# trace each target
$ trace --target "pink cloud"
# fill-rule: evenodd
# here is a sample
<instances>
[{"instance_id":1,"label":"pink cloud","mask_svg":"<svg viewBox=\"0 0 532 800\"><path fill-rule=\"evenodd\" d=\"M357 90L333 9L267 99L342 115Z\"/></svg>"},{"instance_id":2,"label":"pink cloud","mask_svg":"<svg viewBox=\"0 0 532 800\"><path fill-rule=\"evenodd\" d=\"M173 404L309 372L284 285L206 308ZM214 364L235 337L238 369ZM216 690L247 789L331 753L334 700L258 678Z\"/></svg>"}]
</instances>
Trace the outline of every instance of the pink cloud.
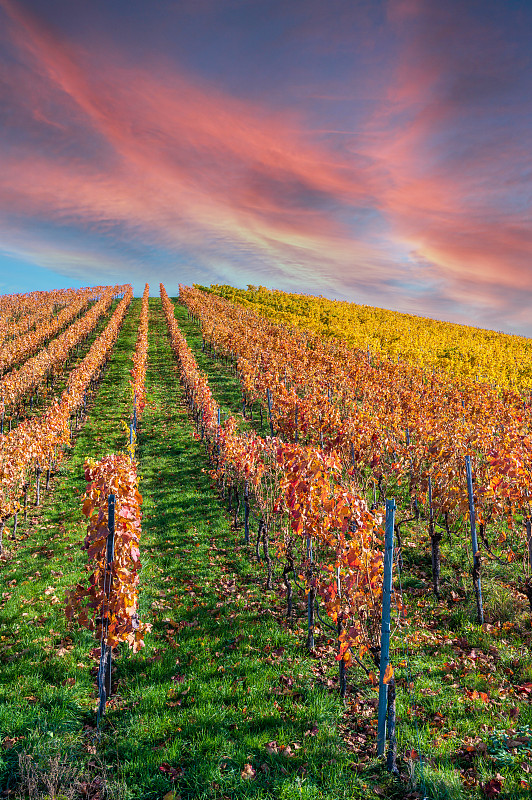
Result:
<instances>
[{"instance_id":1,"label":"pink cloud","mask_svg":"<svg viewBox=\"0 0 532 800\"><path fill-rule=\"evenodd\" d=\"M275 110L259 103L238 99L167 64L128 66L107 49L75 47L12 0L0 0L9 24L7 35L18 55L9 78L0 87L0 97L11 107L14 129L22 125L41 147L10 139L9 156L0 175L0 212L82 226L101 234L119 228L123 235L180 251L184 246L227 274L232 253L255 259L286 280L313 280L318 289L345 296L355 290L379 295L379 302L405 303L399 283L416 280L416 267L422 262L439 299L464 304L474 284L477 305L507 307L518 302L509 295L530 281L530 209L515 209L509 201L520 188L519 165L531 160L525 147L513 139L502 153L496 131L479 140L478 125L487 119L479 96L511 87L512 62L502 60L501 43L493 31L481 31L488 52L466 41L467 24L443 7L413 0L388 3L388 23L402 44L367 118L358 119L352 140L334 150L324 132L351 133L328 122L310 133L302 113ZM471 139L471 152L459 158L460 149ZM496 83L493 63L502 67Z\"/></svg>"},{"instance_id":2,"label":"pink cloud","mask_svg":"<svg viewBox=\"0 0 532 800\"><path fill-rule=\"evenodd\" d=\"M378 204L391 222L395 241L412 249L418 259L431 264L434 276L444 283L447 297L461 303L466 300L508 310L508 291L519 291L529 286L531 274L532 218L530 203L526 203L532 166L530 151L512 132L522 113L521 99L513 99L516 61L508 56L509 48L499 35L479 19L474 34L458 9L407 1L390 4L390 18L405 39L398 64L388 88L388 98L367 125L374 138L366 137L365 152L379 165L383 176ZM501 109L491 100L500 94Z\"/></svg>"},{"instance_id":3,"label":"pink cloud","mask_svg":"<svg viewBox=\"0 0 532 800\"><path fill-rule=\"evenodd\" d=\"M0 181L0 206L19 213L40 216L66 223L80 223L104 231L116 224L168 246L207 249L223 243L259 254L259 258L286 262L289 271L298 259L312 263L318 271L339 263L346 272L357 258L362 274L365 266L374 271L385 256L378 246L353 239L352 232L336 215L337 206L362 208L373 202L374 180L369 170L353 166L310 139L297 115L276 112L237 99L193 81L183 74L160 68L158 74L139 68L118 67L111 57L99 52L97 67L92 54L74 49L10 0L0 0L11 21L11 37L26 60L25 84L29 67L38 75L39 94L30 94L31 113L37 126L84 126L83 135L88 142L91 135L104 144L102 161L25 151L15 146ZM47 108L54 108L56 116L51 120Z\"/></svg>"}]
</instances>

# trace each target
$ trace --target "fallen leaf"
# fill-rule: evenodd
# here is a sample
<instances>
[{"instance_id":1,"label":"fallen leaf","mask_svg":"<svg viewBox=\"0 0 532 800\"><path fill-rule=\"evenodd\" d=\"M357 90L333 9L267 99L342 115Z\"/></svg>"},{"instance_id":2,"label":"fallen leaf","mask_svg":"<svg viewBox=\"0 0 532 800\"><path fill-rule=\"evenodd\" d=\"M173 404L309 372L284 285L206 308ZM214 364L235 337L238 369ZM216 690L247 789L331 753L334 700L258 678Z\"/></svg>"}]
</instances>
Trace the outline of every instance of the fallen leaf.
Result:
<instances>
[{"instance_id":1,"label":"fallen leaf","mask_svg":"<svg viewBox=\"0 0 532 800\"><path fill-rule=\"evenodd\" d=\"M482 790L486 797L490 798L497 797L500 793L502 789L502 780L495 778L488 781L481 785Z\"/></svg>"},{"instance_id":2,"label":"fallen leaf","mask_svg":"<svg viewBox=\"0 0 532 800\"><path fill-rule=\"evenodd\" d=\"M246 763L241 773L241 778L244 780L254 780L256 777L256 771L250 763Z\"/></svg>"},{"instance_id":3,"label":"fallen leaf","mask_svg":"<svg viewBox=\"0 0 532 800\"><path fill-rule=\"evenodd\" d=\"M2 745L3 749L8 750L12 748L16 743L19 739L24 738L22 737L17 737L13 738L9 737L5 737L2 741Z\"/></svg>"},{"instance_id":4,"label":"fallen leaf","mask_svg":"<svg viewBox=\"0 0 532 800\"><path fill-rule=\"evenodd\" d=\"M159 770L164 774L169 776L170 780L174 781L183 774L183 767L174 767L168 764L168 762L164 762L159 766Z\"/></svg>"}]
</instances>

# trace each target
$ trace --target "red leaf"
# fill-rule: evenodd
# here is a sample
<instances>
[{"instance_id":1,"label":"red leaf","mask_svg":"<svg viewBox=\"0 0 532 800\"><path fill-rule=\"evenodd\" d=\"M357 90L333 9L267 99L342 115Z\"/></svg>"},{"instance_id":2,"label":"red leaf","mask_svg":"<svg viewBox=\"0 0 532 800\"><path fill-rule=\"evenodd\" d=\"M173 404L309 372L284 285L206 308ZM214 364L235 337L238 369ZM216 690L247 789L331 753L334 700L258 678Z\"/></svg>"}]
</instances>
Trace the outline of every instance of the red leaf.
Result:
<instances>
[{"instance_id":1,"label":"red leaf","mask_svg":"<svg viewBox=\"0 0 532 800\"><path fill-rule=\"evenodd\" d=\"M494 778L481 785L482 790L486 797L490 798L497 797L500 793L502 789L502 781Z\"/></svg>"}]
</instances>

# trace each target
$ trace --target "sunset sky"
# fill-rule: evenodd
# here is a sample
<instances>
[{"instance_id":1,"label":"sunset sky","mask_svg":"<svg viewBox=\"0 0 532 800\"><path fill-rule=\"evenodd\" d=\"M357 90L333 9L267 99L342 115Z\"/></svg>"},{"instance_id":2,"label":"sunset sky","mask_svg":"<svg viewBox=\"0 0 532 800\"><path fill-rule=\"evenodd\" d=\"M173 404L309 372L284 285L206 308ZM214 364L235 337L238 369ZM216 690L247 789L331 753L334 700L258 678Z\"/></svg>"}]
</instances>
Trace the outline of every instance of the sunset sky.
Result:
<instances>
[{"instance_id":1,"label":"sunset sky","mask_svg":"<svg viewBox=\"0 0 532 800\"><path fill-rule=\"evenodd\" d=\"M526 0L93 0L0 0L0 293L128 281L139 296L146 280L156 295L160 279L174 295L179 282L254 284L315 294L532 335L532 2Z\"/></svg>"}]
</instances>

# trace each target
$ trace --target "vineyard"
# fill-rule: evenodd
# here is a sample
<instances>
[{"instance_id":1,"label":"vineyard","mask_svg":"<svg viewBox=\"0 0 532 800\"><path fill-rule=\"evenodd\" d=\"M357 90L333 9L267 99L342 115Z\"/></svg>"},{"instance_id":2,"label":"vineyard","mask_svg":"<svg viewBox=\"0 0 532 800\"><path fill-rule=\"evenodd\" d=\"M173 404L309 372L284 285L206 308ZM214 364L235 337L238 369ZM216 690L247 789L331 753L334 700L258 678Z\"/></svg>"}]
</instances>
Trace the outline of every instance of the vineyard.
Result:
<instances>
[{"instance_id":1,"label":"vineyard","mask_svg":"<svg viewBox=\"0 0 532 800\"><path fill-rule=\"evenodd\" d=\"M173 299L161 283L158 296L135 298L128 284L0 297L0 793L10 798L165 798L306 798L498 798L525 800L532 785L532 377L529 340L370 308L262 289L182 287Z\"/></svg>"}]
</instances>

